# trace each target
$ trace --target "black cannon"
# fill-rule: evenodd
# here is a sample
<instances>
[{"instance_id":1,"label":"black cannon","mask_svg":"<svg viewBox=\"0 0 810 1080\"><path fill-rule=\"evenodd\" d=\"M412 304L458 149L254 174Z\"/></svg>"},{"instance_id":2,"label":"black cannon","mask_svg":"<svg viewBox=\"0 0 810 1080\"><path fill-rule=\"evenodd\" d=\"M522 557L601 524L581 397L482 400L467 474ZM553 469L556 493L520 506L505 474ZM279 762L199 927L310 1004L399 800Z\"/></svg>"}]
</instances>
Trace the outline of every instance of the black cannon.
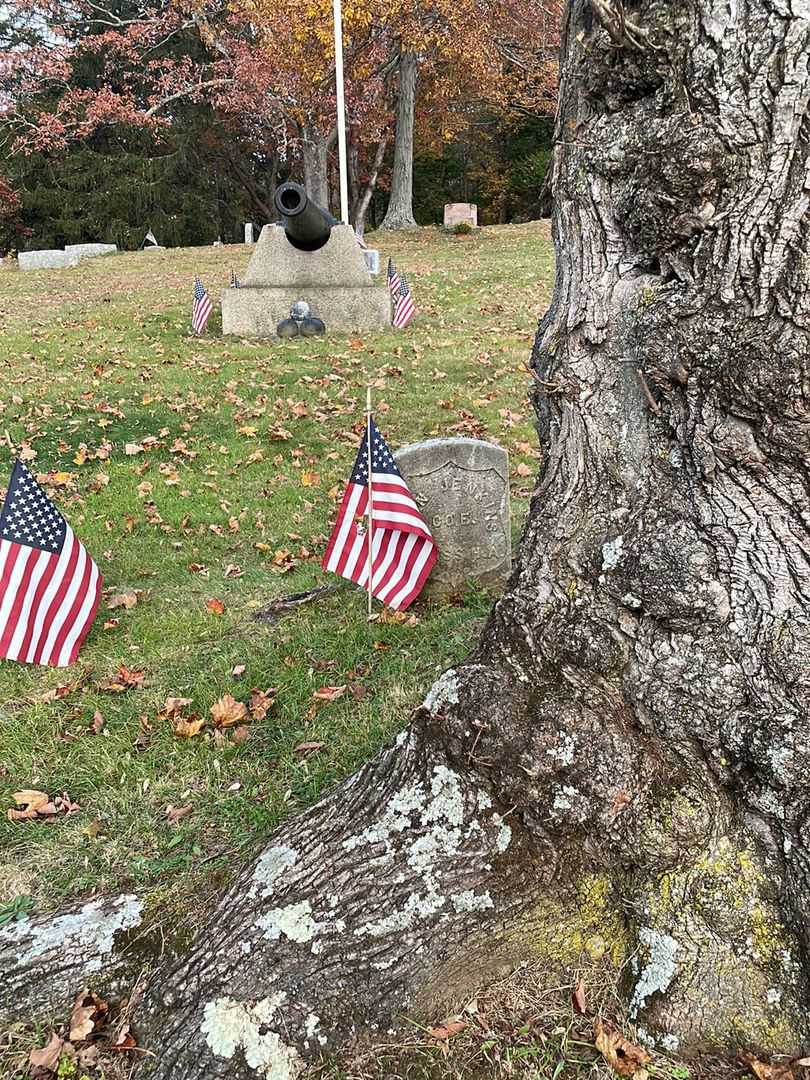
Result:
<instances>
[{"instance_id":1,"label":"black cannon","mask_svg":"<svg viewBox=\"0 0 810 1080\"><path fill-rule=\"evenodd\" d=\"M339 223L334 217L311 200L302 186L294 182L286 182L277 188L274 200L276 208L281 215L287 238L292 245L301 251L315 251L322 247L329 239L332 226Z\"/></svg>"}]
</instances>

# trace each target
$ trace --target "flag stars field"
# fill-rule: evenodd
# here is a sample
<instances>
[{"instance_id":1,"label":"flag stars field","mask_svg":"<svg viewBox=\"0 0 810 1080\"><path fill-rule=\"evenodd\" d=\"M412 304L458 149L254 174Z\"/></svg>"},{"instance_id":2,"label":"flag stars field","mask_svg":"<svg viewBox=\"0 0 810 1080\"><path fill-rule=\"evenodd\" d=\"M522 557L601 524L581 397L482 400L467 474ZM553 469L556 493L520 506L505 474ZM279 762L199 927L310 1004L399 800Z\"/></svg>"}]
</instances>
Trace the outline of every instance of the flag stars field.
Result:
<instances>
[{"instance_id":1,"label":"flag stars field","mask_svg":"<svg viewBox=\"0 0 810 1080\"><path fill-rule=\"evenodd\" d=\"M74 270L0 275L0 328L10 363L0 395L0 431L11 443L0 463L4 486L17 453L54 509L37 502L37 526L66 520L104 578L97 617L76 665L58 669L0 660L0 773L0 903L20 890L43 904L93 889L156 888L193 922L198 891L227 876L260 835L365 759L397 729L435 673L462 658L489 604L477 593L440 608L417 601L368 624L364 592L319 566L363 435L365 386L372 380L376 424L391 453L407 442L438 435L484 434L510 449L515 517L523 512L538 463L525 371L536 309L548 287L535 279L539 263L551 274L551 245L545 225L498 227L461 240L430 229L376 243L407 274L420 308L408 327L385 334L276 343L221 338L217 297L246 268L249 252L242 246L127 254ZM5 819L12 792L31 788L67 794L82 808L53 824ZM225 694L249 707L253 689L277 691L263 718L249 717L238 742L213 723L210 710ZM341 590L274 621L254 618L274 597L333 583ZM197 734L180 735L163 715L167 698L190 698L186 713L204 720ZM190 332L191 285L198 274L213 305L202 336ZM374 469L384 473L392 459L374 437ZM166 807L192 807L172 825ZM347 688L332 700L316 695L325 687ZM41 557L53 555L46 527ZM9 515L23 510L12 493Z\"/></svg>"}]
</instances>

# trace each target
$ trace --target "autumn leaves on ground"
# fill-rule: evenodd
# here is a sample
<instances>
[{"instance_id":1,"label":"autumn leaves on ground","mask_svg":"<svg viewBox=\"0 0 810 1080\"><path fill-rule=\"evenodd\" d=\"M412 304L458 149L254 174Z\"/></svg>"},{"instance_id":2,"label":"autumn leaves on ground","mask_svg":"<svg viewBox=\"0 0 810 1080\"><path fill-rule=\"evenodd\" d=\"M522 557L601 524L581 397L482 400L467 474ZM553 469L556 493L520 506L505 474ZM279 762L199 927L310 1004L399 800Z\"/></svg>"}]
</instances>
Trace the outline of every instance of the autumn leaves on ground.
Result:
<instances>
[{"instance_id":1,"label":"autumn leaves on ground","mask_svg":"<svg viewBox=\"0 0 810 1080\"><path fill-rule=\"evenodd\" d=\"M153 919L192 931L203 921L210 900L281 819L307 806L401 728L438 672L466 654L489 602L473 589L443 605L419 602L403 617L366 622L364 594L323 574L318 563L359 442L366 384L373 385L377 420L392 448L428 436L462 434L496 440L509 449L516 533L538 464L525 368L536 323L549 298L553 256L546 224L490 228L464 238L429 229L377 242L411 278L420 315L408 331L354 339L251 342L221 338L217 312L201 340L189 335L190 286L197 271L215 299L233 270L244 273L249 249L226 247L120 255L64 271L0 274L0 329L5 348L5 382L0 394L3 475L20 452L59 505L105 574L104 598L94 630L74 667L62 671L0 663L0 924L93 892L135 891L144 896ZM571 986L554 995L534 991L529 967L445 1023L351 1062L323 1067L332 1077L526 1075L553 1079L612 1075L594 1046L592 1022L571 1006ZM52 1031L21 1027L0 1037L0 1077L29 1077L29 1051L47 1045ZM277 598L327 585L338 586L308 604L266 613ZM720 1076L662 1060L648 1065L649 1077ZM115 1075L78 1062L62 1052L60 1077ZM585 1013L610 1000L612 988L583 988ZM77 1004L83 1024L91 998ZM68 1017L54 1022L68 1036Z\"/></svg>"}]
</instances>

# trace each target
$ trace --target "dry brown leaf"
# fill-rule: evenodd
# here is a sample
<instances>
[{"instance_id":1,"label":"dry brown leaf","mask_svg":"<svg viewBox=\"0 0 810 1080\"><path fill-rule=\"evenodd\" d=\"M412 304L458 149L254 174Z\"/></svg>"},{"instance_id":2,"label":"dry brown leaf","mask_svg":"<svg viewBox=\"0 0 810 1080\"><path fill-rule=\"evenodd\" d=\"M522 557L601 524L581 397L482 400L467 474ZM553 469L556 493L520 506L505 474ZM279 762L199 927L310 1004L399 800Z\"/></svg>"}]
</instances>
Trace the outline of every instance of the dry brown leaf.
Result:
<instances>
[{"instance_id":1,"label":"dry brown leaf","mask_svg":"<svg viewBox=\"0 0 810 1080\"><path fill-rule=\"evenodd\" d=\"M54 1033L46 1047L38 1050L32 1050L29 1055L29 1064L33 1067L46 1069L52 1072L56 1072L61 1054L64 1046L64 1040Z\"/></svg>"},{"instance_id":2,"label":"dry brown leaf","mask_svg":"<svg viewBox=\"0 0 810 1080\"><path fill-rule=\"evenodd\" d=\"M192 813L193 809L193 804L188 804L178 807L168 804L164 810L167 822L170 826L175 826L185 817Z\"/></svg>"},{"instance_id":3,"label":"dry brown leaf","mask_svg":"<svg viewBox=\"0 0 810 1080\"><path fill-rule=\"evenodd\" d=\"M319 486L321 481L320 473L315 472L306 471L301 473L301 486Z\"/></svg>"},{"instance_id":4,"label":"dry brown leaf","mask_svg":"<svg viewBox=\"0 0 810 1080\"><path fill-rule=\"evenodd\" d=\"M594 1032L596 1048L619 1076L639 1080L647 1075L643 1067L652 1060L651 1055L640 1047L628 1041L611 1025L598 1018L594 1021Z\"/></svg>"},{"instance_id":5,"label":"dry brown leaf","mask_svg":"<svg viewBox=\"0 0 810 1080\"><path fill-rule=\"evenodd\" d=\"M250 729L245 725L239 725L233 729L231 737L234 744L240 744L246 741L250 736Z\"/></svg>"},{"instance_id":6,"label":"dry brown leaf","mask_svg":"<svg viewBox=\"0 0 810 1080\"><path fill-rule=\"evenodd\" d=\"M61 698L67 695L75 689L77 684L65 684L49 689L36 699L41 702L47 702Z\"/></svg>"},{"instance_id":7,"label":"dry brown leaf","mask_svg":"<svg viewBox=\"0 0 810 1080\"><path fill-rule=\"evenodd\" d=\"M13 793L11 797L15 804L29 810L36 812L45 806L50 800L49 795L39 790L26 789Z\"/></svg>"},{"instance_id":8,"label":"dry brown leaf","mask_svg":"<svg viewBox=\"0 0 810 1080\"><path fill-rule=\"evenodd\" d=\"M237 725L248 719L248 710L244 704L235 700L231 694L225 694L216 702L211 707L210 711L216 727L221 728Z\"/></svg>"},{"instance_id":9,"label":"dry brown leaf","mask_svg":"<svg viewBox=\"0 0 810 1080\"><path fill-rule=\"evenodd\" d=\"M516 472L518 476L525 477L529 477L533 475L534 471L532 468L524 463L519 463L516 468Z\"/></svg>"},{"instance_id":10,"label":"dry brown leaf","mask_svg":"<svg viewBox=\"0 0 810 1080\"><path fill-rule=\"evenodd\" d=\"M319 750L323 748L325 744L322 742L304 742L299 744L294 748L294 752L299 753L307 753Z\"/></svg>"},{"instance_id":11,"label":"dry brown leaf","mask_svg":"<svg viewBox=\"0 0 810 1080\"><path fill-rule=\"evenodd\" d=\"M144 680L146 672L143 670L136 670L128 669L125 665L121 664L115 676L110 679L101 685L101 689L113 692L120 693L132 688L136 688L141 686Z\"/></svg>"},{"instance_id":12,"label":"dry brown leaf","mask_svg":"<svg viewBox=\"0 0 810 1080\"><path fill-rule=\"evenodd\" d=\"M313 695L313 700L320 701L331 702L336 700L342 696L347 690L347 684L337 686L324 686L318 689Z\"/></svg>"},{"instance_id":13,"label":"dry brown leaf","mask_svg":"<svg viewBox=\"0 0 810 1080\"><path fill-rule=\"evenodd\" d=\"M127 592L113 595L108 602L108 609L113 610L117 608L122 607L128 610L137 605L138 597L135 592Z\"/></svg>"},{"instance_id":14,"label":"dry brown leaf","mask_svg":"<svg viewBox=\"0 0 810 1080\"><path fill-rule=\"evenodd\" d=\"M434 1038L440 1040L446 1040L464 1030L469 1026L467 1022L454 1018L447 1020L439 1026L429 1029L429 1034Z\"/></svg>"},{"instance_id":15,"label":"dry brown leaf","mask_svg":"<svg viewBox=\"0 0 810 1080\"><path fill-rule=\"evenodd\" d=\"M737 1056L741 1064L745 1065L758 1080L798 1080L793 1064L800 1065L801 1061L777 1063L769 1063L757 1058L752 1054L746 1051L740 1051Z\"/></svg>"},{"instance_id":16,"label":"dry brown leaf","mask_svg":"<svg viewBox=\"0 0 810 1080\"><path fill-rule=\"evenodd\" d=\"M246 665L242 664L236 664L232 669L231 673L232 677L236 678L240 678L244 673L246 669Z\"/></svg>"},{"instance_id":17,"label":"dry brown leaf","mask_svg":"<svg viewBox=\"0 0 810 1080\"><path fill-rule=\"evenodd\" d=\"M109 1046L109 1050L115 1052L123 1052L135 1049L137 1045L136 1039L131 1032L129 1024L125 1024L121 1029L115 1042Z\"/></svg>"},{"instance_id":18,"label":"dry brown leaf","mask_svg":"<svg viewBox=\"0 0 810 1080\"><path fill-rule=\"evenodd\" d=\"M572 1004L575 1011L580 1015L585 1015L587 1010L586 1005L585 986L583 981L579 980L572 994Z\"/></svg>"},{"instance_id":19,"label":"dry brown leaf","mask_svg":"<svg viewBox=\"0 0 810 1080\"><path fill-rule=\"evenodd\" d=\"M225 605L220 599L214 598L209 598L205 604L206 609L212 614L219 616L223 615L225 609Z\"/></svg>"},{"instance_id":20,"label":"dry brown leaf","mask_svg":"<svg viewBox=\"0 0 810 1080\"><path fill-rule=\"evenodd\" d=\"M63 792L61 795L56 797L55 802L56 809L52 812L62 811L67 815L81 811L82 807L79 803L73 801L67 792ZM43 808L39 811L41 814L46 812L47 808Z\"/></svg>"},{"instance_id":21,"label":"dry brown leaf","mask_svg":"<svg viewBox=\"0 0 810 1080\"><path fill-rule=\"evenodd\" d=\"M268 711L275 703L275 689L269 688L264 692L254 687L251 691L250 706L250 712L253 719L260 722L266 715Z\"/></svg>"},{"instance_id":22,"label":"dry brown leaf","mask_svg":"<svg viewBox=\"0 0 810 1080\"><path fill-rule=\"evenodd\" d=\"M86 826L82 830L82 834L87 836L90 839L94 839L100 831L101 827L101 819L95 818Z\"/></svg>"},{"instance_id":23,"label":"dry brown leaf","mask_svg":"<svg viewBox=\"0 0 810 1080\"><path fill-rule=\"evenodd\" d=\"M107 1003L85 988L79 993L75 999L70 1021L69 1040L74 1043L84 1041L99 1026L103 1023L108 1011Z\"/></svg>"},{"instance_id":24,"label":"dry brown leaf","mask_svg":"<svg viewBox=\"0 0 810 1080\"><path fill-rule=\"evenodd\" d=\"M165 702L163 708L158 715L161 718L172 718L179 714L188 706L192 704L193 699L181 697L168 697Z\"/></svg>"},{"instance_id":25,"label":"dry brown leaf","mask_svg":"<svg viewBox=\"0 0 810 1080\"><path fill-rule=\"evenodd\" d=\"M187 718L179 717L174 720L174 734L179 737L193 737L199 735L205 724L205 719L198 716L191 716Z\"/></svg>"},{"instance_id":26,"label":"dry brown leaf","mask_svg":"<svg viewBox=\"0 0 810 1080\"><path fill-rule=\"evenodd\" d=\"M104 718L99 710L95 710L93 718L91 722L88 726L90 732L94 734L99 734L104 726Z\"/></svg>"}]
</instances>

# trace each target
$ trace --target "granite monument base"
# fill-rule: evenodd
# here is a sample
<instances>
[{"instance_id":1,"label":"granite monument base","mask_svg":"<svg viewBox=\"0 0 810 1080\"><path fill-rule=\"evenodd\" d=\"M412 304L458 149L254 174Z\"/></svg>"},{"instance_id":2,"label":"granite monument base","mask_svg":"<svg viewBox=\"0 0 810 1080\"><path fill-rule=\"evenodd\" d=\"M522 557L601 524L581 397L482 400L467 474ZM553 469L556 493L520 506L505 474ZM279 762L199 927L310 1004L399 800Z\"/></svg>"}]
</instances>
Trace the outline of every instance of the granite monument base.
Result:
<instances>
[{"instance_id":1,"label":"granite monument base","mask_svg":"<svg viewBox=\"0 0 810 1080\"><path fill-rule=\"evenodd\" d=\"M224 290L221 298L223 334L247 337L275 337L278 324L288 318L292 304L301 298L310 305L312 317L323 320L327 331L350 332L380 331L391 327L391 302L388 287L258 287L242 286L241 288Z\"/></svg>"}]
</instances>

